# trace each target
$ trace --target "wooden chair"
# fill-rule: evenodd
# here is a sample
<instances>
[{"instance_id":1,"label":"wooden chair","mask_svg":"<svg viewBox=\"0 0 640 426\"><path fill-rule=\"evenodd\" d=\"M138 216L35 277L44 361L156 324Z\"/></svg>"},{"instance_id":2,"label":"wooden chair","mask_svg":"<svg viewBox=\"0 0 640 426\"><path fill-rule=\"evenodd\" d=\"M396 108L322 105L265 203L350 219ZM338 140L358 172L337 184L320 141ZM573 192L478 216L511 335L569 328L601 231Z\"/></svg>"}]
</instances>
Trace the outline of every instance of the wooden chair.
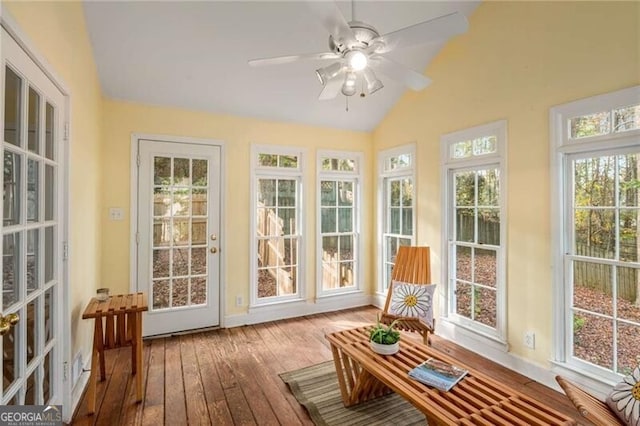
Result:
<instances>
[{"instance_id":1,"label":"wooden chair","mask_svg":"<svg viewBox=\"0 0 640 426\"><path fill-rule=\"evenodd\" d=\"M556 380L562 388L567 396L571 401L582 416L597 426L605 426L624 425L620 420L610 409L606 404L560 376L556 376Z\"/></svg>"},{"instance_id":2,"label":"wooden chair","mask_svg":"<svg viewBox=\"0 0 640 426\"><path fill-rule=\"evenodd\" d=\"M414 284L422 284L426 285L431 284L430 251L429 247L404 246L400 246L398 250L394 266L392 270L391 279L386 301L381 317L381 322L388 324L397 319L396 327L401 330L412 331L420 333L423 339L424 344L429 345L429 333L433 333L435 326L435 319L432 324L428 324L416 317L400 317L389 313L389 309L391 302L393 281L399 281Z\"/></svg>"}]
</instances>

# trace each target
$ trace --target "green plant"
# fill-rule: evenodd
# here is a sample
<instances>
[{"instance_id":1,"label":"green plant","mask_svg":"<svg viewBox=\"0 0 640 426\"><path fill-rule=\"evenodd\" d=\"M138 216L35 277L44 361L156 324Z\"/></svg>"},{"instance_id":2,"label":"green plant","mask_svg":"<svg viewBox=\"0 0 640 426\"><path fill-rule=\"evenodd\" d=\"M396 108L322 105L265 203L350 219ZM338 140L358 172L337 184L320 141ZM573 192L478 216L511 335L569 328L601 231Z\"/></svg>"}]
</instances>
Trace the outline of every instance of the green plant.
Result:
<instances>
[{"instance_id":1,"label":"green plant","mask_svg":"<svg viewBox=\"0 0 640 426\"><path fill-rule=\"evenodd\" d=\"M583 327L586 321L586 319L581 317L575 316L573 320L573 324L574 334L577 334Z\"/></svg>"},{"instance_id":2,"label":"green plant","mask_svg":"<svg viewBox=\"0 0 640 426\"><path fill-rule=\"evenodd\" d=\"M394 328L396 321L394 321L389 325L387 326L381 323L378 315L376 324L370 332L370 340L374 342L374 343L390 345L394 344L399 341L400 337L400 332Z\"/></svg>"}]
</instances>

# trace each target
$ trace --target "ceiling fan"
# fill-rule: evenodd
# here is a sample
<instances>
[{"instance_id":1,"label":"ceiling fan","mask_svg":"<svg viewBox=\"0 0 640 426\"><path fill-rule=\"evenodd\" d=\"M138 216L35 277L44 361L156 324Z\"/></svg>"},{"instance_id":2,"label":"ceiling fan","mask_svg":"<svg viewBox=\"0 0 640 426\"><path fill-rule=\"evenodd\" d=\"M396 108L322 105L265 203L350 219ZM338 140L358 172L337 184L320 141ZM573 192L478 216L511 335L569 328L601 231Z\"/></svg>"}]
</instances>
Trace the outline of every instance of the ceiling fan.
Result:
<instances>
[{"instance_id":1,"label":"ceiling fan","mask_svg":"<svg viewBox=\"0 0 640 426\"><path fill-rule=\"evenodd\" d=\"M334 1L315 1L311 0L306 2L314 15L319 18L323 25L329 32L329 52L283 56L250 60L248 65L257 66L283 64L303 60L336 60L331 64L316 70L316 75L324 87L319 96L320 101L334 99L340 92L345 96L356 95L358 86L362 87L361 96L365 96L365 87L368 94L372 94L381 89L384 83L376 76L378 72L411 88L418 91L428 86L431 80L422 74L391 60L382 55L392 50L429 42L441 41L466 31L469 26L465 16L457 12L445 15L382 35L370 24L355 20L347 22ZM354 5L352 0L352 19Z\"/></svg>"}]
</instances>

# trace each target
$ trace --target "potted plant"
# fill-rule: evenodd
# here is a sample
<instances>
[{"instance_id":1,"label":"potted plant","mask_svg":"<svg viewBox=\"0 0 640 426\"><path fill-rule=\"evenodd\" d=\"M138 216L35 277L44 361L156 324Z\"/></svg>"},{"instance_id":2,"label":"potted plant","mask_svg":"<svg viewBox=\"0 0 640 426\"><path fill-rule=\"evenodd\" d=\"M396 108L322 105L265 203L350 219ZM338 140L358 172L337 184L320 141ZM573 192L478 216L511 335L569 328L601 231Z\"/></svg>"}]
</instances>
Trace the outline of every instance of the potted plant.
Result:
<instances>
[{"instance_id":1,"label":"potted plant","mask_svg":"<svg viewBox=\"0 0 640 426\"><path fill-rule=\"evenodd\" d=\"M381 323L378 315L376 325L370 330L370 345L373 351L379 354L386 355L391 355L396 353L399 349L400 332L394 328L396 321L394 321L387 326Z\"/></svg>"}]
</instances>

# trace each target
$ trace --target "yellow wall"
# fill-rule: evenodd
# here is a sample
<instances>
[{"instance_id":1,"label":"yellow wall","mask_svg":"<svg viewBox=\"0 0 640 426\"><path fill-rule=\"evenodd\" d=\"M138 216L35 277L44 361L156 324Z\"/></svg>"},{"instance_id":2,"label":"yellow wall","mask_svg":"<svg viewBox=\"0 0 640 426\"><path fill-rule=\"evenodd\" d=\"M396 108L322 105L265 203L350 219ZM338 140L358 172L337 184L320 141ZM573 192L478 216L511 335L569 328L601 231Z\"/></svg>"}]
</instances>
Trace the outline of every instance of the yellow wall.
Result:
<instances>
[{"instance_id":1,"label":"yellow wall","mask_svg":"<svg viewBox=\"0 0 640 426\"><path fill-rule=\"evenodd\" d=\"M549 109L555 105L640 84L640 2L487 2L480 5L470 20L470 30L447 45L425 72L435 81L423 93L406 93L374 132L375 151L417 140L418 174L418 242L432 246L432 261L438 266L441 255L441 198L440 135L501 119L508 121L507 166L507 257L508 339L513 352L539 363L546 363L552 352L552 299L550 230ZM535 352L522 345L525 330L534 330L537 335ZM434 268L434 282L440 282L440 268Z\"/></svg>"},{"instance_id":2,"label":"yellow wall","mask_svg":"<svg viewBox=\"0 0 640 426\"><path fill-rule=\"evenodd\" d=\"M265 121L171 108L155 107L116 101L104 101L103 148L102 158L104 189L102 220L103 238L103 265L102 284L116 291L127 291L129 283L129 254L130 224L128 213L125 221L110 221L107 212L108 207L123 207L127 213L130 207L130 167L131 133L138 133L183 136L219 140L225 143L226 188L224 216L226 274L221 283L226 288L226 315L246 312L246 307L235 307L235 297L242 294L245 304L249 297L250 215L250 149L251 143L302 147L307 149L304 172L306 204L304 210L305 229L306 271L300 283L308 289L307 295L311 300L315 294L315 209L316 149L360 151L364 153L365 173L369 173L368 164L372 162L371 134L361 132L353 132ZM369 181L364 185L363 211L364 247L370 247L371 212L373 183ZM372 267L367 257L364 261L364 283L370 283Z\"/></svg>"},{"instance_id":3,"label":"yellow wall","mask_svg":"<svg viewBox=\"0 0 640 426\"><path fill-rule=\"evenodd\" d=\"M84 306L95 292L100 274L101 230L99 224L99 214L101 202L101 162L99 156L100 146L102 97L95 64L85 24L83 8L80 2L3 2L2 6L15 20L21 29L32 42L33 47L42 55L64 82L71 93L70 141L70 186L69 190L71 218L70 235L70 304L72 316L72 355L82 348L85 354L90 353L92 325L80 319Z\"/></svg>"}]
</instances>

